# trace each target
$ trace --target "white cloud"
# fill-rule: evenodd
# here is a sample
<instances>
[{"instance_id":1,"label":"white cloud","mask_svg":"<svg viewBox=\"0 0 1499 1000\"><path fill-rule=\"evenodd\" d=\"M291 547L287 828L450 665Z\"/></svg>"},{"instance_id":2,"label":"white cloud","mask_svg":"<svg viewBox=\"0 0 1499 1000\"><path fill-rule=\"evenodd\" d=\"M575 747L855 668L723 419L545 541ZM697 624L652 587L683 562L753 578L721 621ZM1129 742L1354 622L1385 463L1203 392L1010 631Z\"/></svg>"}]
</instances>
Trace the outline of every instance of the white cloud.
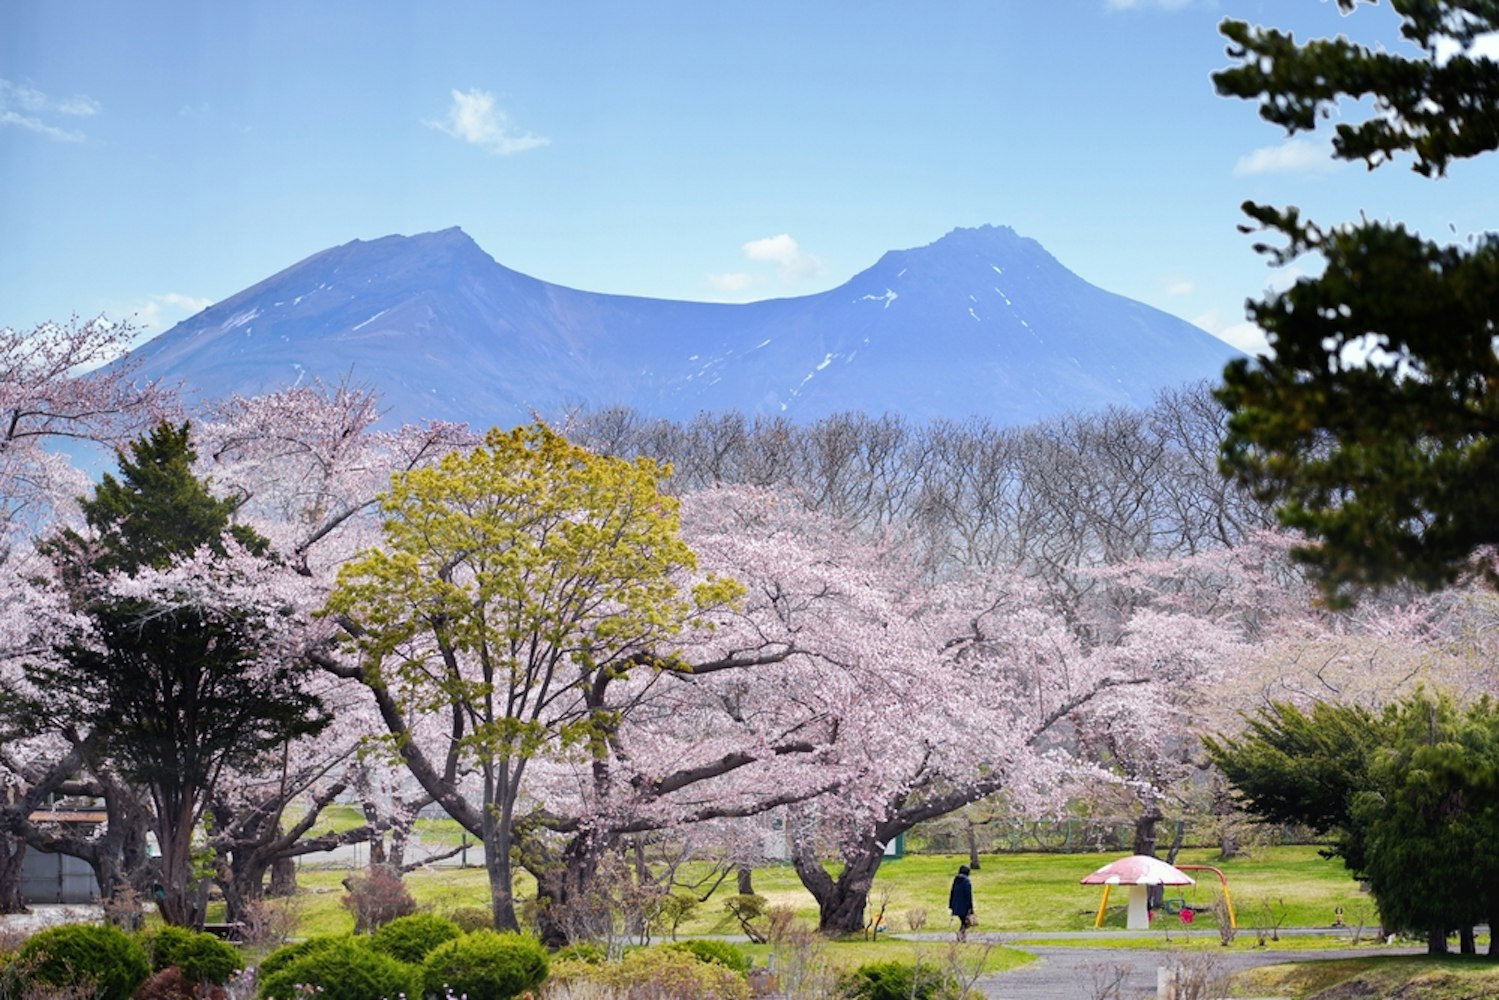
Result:
<instances>
[{"instance_id":1,"label":"white cloud","mask_svg":"<svg viewBox=\"0 0 1499 1000\"><path fill-rule=\"evenodd\" d=\"M1499 33L1489 33L1475 38L1468 51L1468 55L1474 58L1486 58L1499 62ZM1449 38L1438 38L1435 42L1435 58L1438 63L1444 63L1461 51L1460 44Z\"/></svg>"},{"instance_id":2,"label":"white cloud","mask_svg":"<svg viewBox=\"0 0 1499 1000\"><path fill-rule=\"evenodd\" d=\"M37 89L0 78L0 126L13 125L57 141L79 142L86 138L85 134L75 129L64 128L49 121L53 116L92 117L100 113L101 107L97 101L81 95L64 98L52 98Z\"/></svg>"},{"instance_id":3,"label":"white cloud","mask_svg":"<svg viewBox=\"0 0 1499 1000\"><path fill-rule=\"evenodd\" d=\"M550 139L528 133L515 133L507 114L495 105L494 94L475 88L467 91L451 90L452 103L444 120L425 123L457 139L480 147L496 155L508 155L523 152L550 144Z\"/></svg>"},{"instance_id":4,"label":"white cloud","mask_svg":"<svg viewBox=\"0 0 1499 1000\"><path fill-rule=\"evenodd\" d=\"M1209 329L1213 336L1252 356L1267 355L1271 353L1264 332L1257 325L1246 321L1215 330Z\"/></svg>"},{"instance_id":5,"label":"white cloud","mask_svg":"<svg viewBox=\"0 0 1499 1000\"><path fill-rule=\"evenodd\" d=\"M151 296L123 308L108 310L109 315L125 316L141 335L134 339L137 344L157 335L213 304L213 300L171 292Z\"/></svg>"},{"instance_id":6,"label":"white cloud","mask_svg":"<svg viewBox=\"0 0 1499 1000\"><path fill-rule=\"evenodd\" d=\"M1333 158L1330 147L1303 139L1292 139L1278 146L1260 148L1240 158L1232 169L1235 176L1280 173L1322 173L1331 172L1341 168L1343 164Z\"/></svg>"},{"instance_id":7,"label":"white cloud","mask_svg":"<svg viewBox=\"0 0 1499 1000\"><path fill-rule=\"evenodd\" d=\"M1168 283L1165 292L1167 296L1175 298L1182 297L1192 294L1195 290L1195 283L1189 279L1178 279Z\"/></svg>"},{"instance_id":8,"label":"white cloud","mask_svg":"<svg viewBox=\"0 0 1499 1000\"><path fill-rule=\"evenodd\" d=\"M742 291L752 285L754 281L753 276L745 272L717 273L711 273L707 275L708 282L715 288L721 291L735 292Z\"/></svg>"},{"instance_id":9,"label":"white cloud","mask_svg":"<svg viewBox=\"0 0 1499 1000\"><path fill-rule=\"evenodd\" d=\"M816 257L803 251L792 236L785 233L750 241L743 246L744 255L750 260L777 264L782 281L791 282L817 276L822 270L822 262Z\"/></svg>"},{"instance_id":10,"label":"white cloud","mask_svg":"<svg viewBox=\"0 0 1499 1000\"><path fill-rule=\"evenodd\" d=\"M1113 10L1129 10L1151 8L1156 8L1168 10L1177 10L1191 5L1195 0L1106 0L1106 6Z\"/></svg>"}]
</instances>

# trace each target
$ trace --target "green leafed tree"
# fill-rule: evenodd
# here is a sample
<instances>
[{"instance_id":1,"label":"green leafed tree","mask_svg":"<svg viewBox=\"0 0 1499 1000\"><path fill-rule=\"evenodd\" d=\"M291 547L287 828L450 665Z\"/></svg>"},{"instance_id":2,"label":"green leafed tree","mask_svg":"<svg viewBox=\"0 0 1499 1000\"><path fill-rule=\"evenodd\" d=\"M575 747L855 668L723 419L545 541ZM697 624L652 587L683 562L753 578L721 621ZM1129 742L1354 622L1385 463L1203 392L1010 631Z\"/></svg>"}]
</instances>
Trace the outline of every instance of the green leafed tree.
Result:
<instances>
[{"instance_id":1,"label":"green leafed tree","mask_svg":"<svg viewBox=\"0 0 1499 1000\"><path fill-rule=\"evenodd\" d=\"M684 589L682 574L696 567L695 556L679 536L677 503L658 490L667 470L653 461L604 458L576 446L543 425L490 432L480 448L395 477L384 503L384 543L344 568L328 606L352 637L361 661L353 672L374 694L396 751L438 804L484 842L495 921L503 930L517 928L512 867L528 765L540 756L570 754L599 768L621 710L604 699L610 684L634 671L683 669L670 652L673 636L702 610L738 595L737 584L719 579Z\"/></svg>"},{"instance_id":2,"label":"green leafed tree","mask_svg":"<svg viewBox=\"0 0 1499 1000\"><path fill-rule=\"evenodd\" d=\"M1224 774L1249 812L1266 823L1303 825L1336 838L1334 851L1354 871L1360 871L1364 863L1362 840L1352 817L1354 798L1368 787L1368 762L1373 753L1388 742L1382 718L1361 707L1318 701L1309 712L1287 702L1275 702L1250 717L1243 732L1235 736L1208 737L1203 740L1210 759Z\"/></svg>"},{"instance_id":3,"label":"green leafed tree","mask_svg":"<svg viewBox=\"0 0 1499 1000\"><path fill-rule=\"evenodd\" d=\"M194 454L187 425L163 424L119 454L119 478L106 474L91 496L80 501L88 529L64 532L43 544L76 616L77 627L56 637L52 651L27 666L31 699L10 704L12 722L67 732L87 718L101 731L93 764L117 771L148 797L159 852L160 911L169 923L190 924L203 918L193 896L192 841L214 787L233 773L258 767L263 755L300 736L315 734L328 722L318 699L302 690L306 666L286 639L288 622L275 590L275 567L264 538L233 520L236 502L215 497L191 469Z\"/></svg>"},{"instance_id":4,"label":"green leafed tree","mask_svg":"<svg viewBox=\"0 0 1499 1000\"><path fill-rule=\"evenodd\" d=\"M1385 713L1389 742L1370 757L1367 788L1353 799L1352 818L1365 840L1363 869L1386 925L1426 933L1430 952L1445 952L1447 933L1458 930L1464 953L1474 952L1473 925L1493 922L1499 900L1499 739L1499 715L1486 699L1463 709L1446 698L1418 694ZM1489 958L1499 957L1499 950L1491 942Z\"/></svg>"},{"instance_id":5,"label":"green leafed tree","mask_svg":"<svg viewBox=\"0 0 1499 1000\"><path fill-rule=\"evenodd\" d=\"M1492 562L1475 567L1474 553L1499 541L1499 453L1499 359L1495 350L1499 305L1499 235L1485 232L1454 245L1438 244L1399 224L1369 221L1327 227L1303 218L1297 209L1245 203L1252 225L1273 240L1257 247L1279 266L1298 259L1322 260L1323 272L1249 305L1250 316L1266 334L1273 356L1232 362L1219 395L1231 416L1221 458L1224 470L1275 506L1281 520L1310 539L1298 555L1314 570L1330 598L1346 603L1362 588L1407 579L1435 588L1477 568L1499 584ZM1422 50L1414 56L1341 39L1297 42L1289 33L1230 20L1221 26L1237 64L1214 75L1219 93L1258 101L1262 117L1292 133L1315 129L1337 112L1333 155L1376 167L1409 156L1416 171L1438 182L1453 163L1499 147L1499 64L1474 50L1475 38L1499 30L1499 5L1490 0L1391 0L1405 40ZM1337 0L1346 13L1376 0ZM1370 113L1362 120L1353 117L1361 100Z\"/></svg>"},{"instance_id":6,"label":"green leafed tree","mask_svg":"<svg viewBox=\"0 0 1499 1000\"><path fill-rule=\"evenodd\" d=\"M1268 823L1298 823L1334 837L1334 850L1354 876L1367 879L1386 928L1424 933L1431 953L1445 952L1448 931L1460 931L1464 950L1472 950L1474 925L1491 920L1499 892L1499 817L1495 791L1499 786L1499 714L1487 699L1463 708L1448 699L1419 692L1377 713L1353 706L1318 703L1308 712L1282 702L1257 712L1241 735L1204 740L1211 760L1223 771L1250 813Z\"/></svg>"}]
</instances>

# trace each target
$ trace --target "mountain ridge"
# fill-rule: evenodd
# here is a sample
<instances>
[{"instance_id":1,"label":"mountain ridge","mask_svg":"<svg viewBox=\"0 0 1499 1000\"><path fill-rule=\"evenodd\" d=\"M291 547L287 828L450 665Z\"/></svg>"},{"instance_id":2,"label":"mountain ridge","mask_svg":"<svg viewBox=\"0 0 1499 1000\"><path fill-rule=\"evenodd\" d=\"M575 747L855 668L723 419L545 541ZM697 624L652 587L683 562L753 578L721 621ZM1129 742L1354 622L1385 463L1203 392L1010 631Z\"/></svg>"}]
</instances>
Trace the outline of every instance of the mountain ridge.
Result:
<instances>
[{"instance_id":1,"label":"mountain ridge","mask_svg":"<svg viewBox=\"0 0 1499 1000\"><path fill-rule=\"evenodd\" d=\"M891 251L834 289L803 296L731 304L659 299L579 290L534 278L501 265L457 226L425 234L357 240L319 251L193 316L131 352L146 376L180 379L207 398L262 392L312 377L368 383L380 390L394 421L452 418L480 426L514 423L579 405L628 404L649 415L684 420L703 410L782 414L802 422L846 410L892 411L917 419L983 417L1004 424L1023 424L1059 412L1148 403L1159 389L1215 375L1239 351L1174 316L1095 287L1067 269L1037 242L1001 225L954 230L926 247Z\"/></svg>"}]
</instances>

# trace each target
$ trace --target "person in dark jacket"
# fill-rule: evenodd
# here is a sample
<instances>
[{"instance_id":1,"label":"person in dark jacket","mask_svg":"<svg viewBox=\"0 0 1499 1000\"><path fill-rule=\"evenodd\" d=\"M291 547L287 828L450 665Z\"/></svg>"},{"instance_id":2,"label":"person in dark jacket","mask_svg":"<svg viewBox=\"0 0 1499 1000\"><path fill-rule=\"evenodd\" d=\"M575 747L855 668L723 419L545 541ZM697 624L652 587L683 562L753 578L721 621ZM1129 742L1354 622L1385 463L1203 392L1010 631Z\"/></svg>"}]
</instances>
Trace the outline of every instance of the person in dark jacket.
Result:
<instances>
[{"instance_id":1,"label":"person in dark jacket","mask_svg":"<svg viewBox=\"0 0 1499 1000\"><path fill-rule=\"evenodd\" d=\"M949 896L949 909L958 920L957 940L962 941L966 939L966 931L974 921L974 910L970 870L967 865L960 865L959 870L953 881Z\"/></svg>"}]
</instances>

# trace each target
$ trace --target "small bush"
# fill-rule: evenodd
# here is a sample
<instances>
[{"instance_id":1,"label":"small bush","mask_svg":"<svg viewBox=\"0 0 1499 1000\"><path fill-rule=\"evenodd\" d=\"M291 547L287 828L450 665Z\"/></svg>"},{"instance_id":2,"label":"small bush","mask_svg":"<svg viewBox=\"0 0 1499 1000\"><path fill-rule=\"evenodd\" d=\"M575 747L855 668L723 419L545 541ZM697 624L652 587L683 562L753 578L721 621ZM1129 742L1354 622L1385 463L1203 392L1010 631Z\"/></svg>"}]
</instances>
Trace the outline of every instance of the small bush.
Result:
<instances>
[{"instance_id":1,"label":"small bush","mask_svg":"<svg viewBox=\"0 0 1499 1000\"><path fill-rule=\"evenodd\" d=\"M659 901L654 923L659 927L663 928L675 939L678 927L699 908L699 902L695 896L677 893L664 895Z\"/></svg>"},{"instance_id":2,"label":"small bush","mask_svg":"<svg viewBox=\"0 0 1499 1000\"><path fill-rule=\"evenodd\" d=\"M388 867L375 865L368 868L362 873L349 876L343 883L349 891L340 901L356 918L355 934L370 933L394 919L416 913L416 903L404 881Z\"/></svg>"},{"instance_id":3,"label":"small bush","mask_svg":"<svg viewBox=\"0 0 1499 1000\"><path fill-rule=\"evenodd\" d=\"M270 974L261 977L260 995L267 1000L293 1000L314 993L321 1000L373 1000L378 997L393 1000L401 995L418 996L418 968L376 951L366 941L350 938L331 938L321 947L301 955Z\"/></svg>"},{"instance_id":4,"label":"small bush","mask_svg":"<svg viewBox=\"0 0 1499 1000\"><path fill-rule=\"evenodd\" d=\"M750 965L748 957L739 949L732 944L724 941L709 939L693 939L673 943L665 947L690 953L700 961L719 964L740 973L747 973Z\"/></svg>"},{"instance_id":5,"label":"small bush","mask_svg":"<svg viewBox=\"0 0 1499 1000\"><path fill-rule=\"evenodd\" d=\"M304 956L325 949L341 941L351 940L350 935L331 935L311 938L285 945L269 953L261 962L258 968L258 974L262 980Z\"/></svg>"},{"instance_id":6,"label":"small bush","mask_svg":"<svg viewBox=\"0 0 1499 1000\"><path fill-rule=\"evenodd\" d=\"M853 1000L939 1000L958 994L957 982L934 966L917 966L893 961L864 964L839 979L840 995Z\"/></svg>"},{"instance_id":7,"label":"small bush","mask_svg":"<svg viewBox=\"0 0 1499 1000\"><path fill-rule=\"evenodd\" d=\"M464 996L469 1000L509 1000L541 984L547 976L549 962L547 950L536 940L523 935L481 930L441 944L428 955L422 967L422 985L426 994Z\"/></svg>"},{"instance_id":8,"label":"small bush","mask_svg":"<svg viewBox=\"0 0 1499 1000\"><path fill-rule=\"evenodd\" d=\"M745 976L715 963L704 962L685 952L668 948L649 948L628 952L621 961L600 966L571 963L557 970L556 981L570 984L582 982L600 983L622 996L647 996L654 1000L746 1000L750 995L749 986Z\"/></svg>"},{"instance_id":9,"label":"small bush","mask_svg":"<svg viewBox=\"0 0 1499 1000\"><path fill-rule=\"evenodd\" d=\"M463 933L452 920L433 914L414 914L395 919L377 929L371 937L370 942L372 947L401 961L419 965L433 949L444 942L460 937Z\"/></svg>"},{"instance_id":10,"label":"small bush","mask_svg":"<svg viewBox=\"0 0 1499 1000\"><path fill-rule=\"evenodd\" d=\"M579 962L591 965L599 965L604 963L608 958L607 948L595 943L583 942L569 945L558 950L552 957L552 962Z\"/></svg>"},{"instance_id":11,"label":"small bush","mask_svg":"<svg viewBox=\"0 0 1499 1000\"><path fill-rule=\"evenodd\" d=\"M145 935L141 941L153 968L157 972L175 966L189 982L222 985L236 972L243 967L243 961L237 949L211 934L169 926Z\"/></svg>"},{"instance_id":12,"label":"small bush","mask_svg":"<svg viewBox=\"0 0 1499 1000\"><path fill-rule=\"evenodd\" d=\"M477 906L466 906L453 909L447 912L447 917L455 923L463 933L468 933L478 930L494 930L493 914L489 909Z\"/></svg>"},{"instance_id":13,"label":"small bush","mask_svg":"<svg viewBox=\"0 0 1499 1000\"><path fill-rule=\"evenodd\" d=\"M26 987L45 986L78 991L92 989L98 1000L127 1000L153 971L145 952L133 938L113 925L72 924L45 929L32 936L18 952L16 961Z\"/></svg>"}]
</instances>

